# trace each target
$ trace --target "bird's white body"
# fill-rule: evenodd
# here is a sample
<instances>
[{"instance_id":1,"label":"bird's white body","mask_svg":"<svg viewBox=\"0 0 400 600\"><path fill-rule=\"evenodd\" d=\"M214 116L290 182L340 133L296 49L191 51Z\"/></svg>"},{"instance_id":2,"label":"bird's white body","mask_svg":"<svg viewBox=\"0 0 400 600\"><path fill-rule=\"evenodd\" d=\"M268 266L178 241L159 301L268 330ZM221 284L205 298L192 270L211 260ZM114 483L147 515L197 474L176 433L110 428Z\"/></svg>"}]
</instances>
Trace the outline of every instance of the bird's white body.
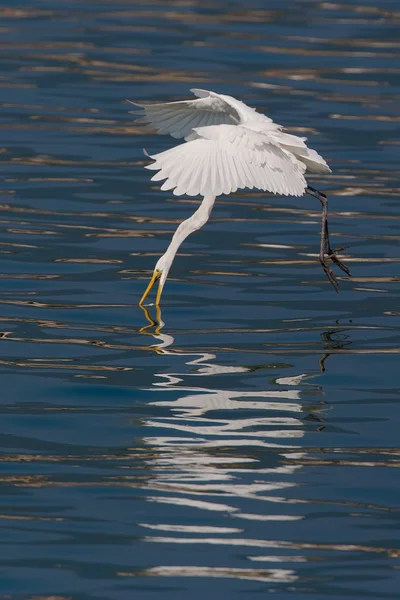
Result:
<instances>
[{"instance_id":1,"label":"bird's white body","mask_svg":"<svg viewBox=\"0 0 400 600\"><path fill-rule=\"evenodd\" d=\"M321 156L306 146L305 139L283 132L281 126L232 97L194 88L193 92L199 99L195 100L143 106L145 117L159 134L169 134L176 138L183 138L188 142L150 157L156 161L145 168L160 171L152 177L153 182L164 180L161 190L173 190L174 195L202 196L228 194L242 188L255 188L283 195L303 196L307 183L304 176L307 167L314 171L329 172L329 167Z\"/></svg>"},{"instance_id":2,"label":"bird's white body","mask_svg":"<svg viewBox=\"0 0 400 600\"><path fill-rule=\"evenodd\" d=\"M138 122L149 124L149 128L160 134L169 134L175 138L185 138L185 143L149 157L154 161L147 169L158 171L152 178L153 182L165 180L161 187L162 190L173 190L174 195L203 196L203 200L198 210L179 226L167 251L156 264L151 282L143 297L141 303L154 283L159 280L158 304L164 283L176 253L183 240L192 232L200 228L208 220L216 197L222 194L229 194L239 189L258 189L282 195L302 196L308 190L305 175L307 169L316 172L330 172L328 165L316 151L307 147L305 138L284 132L282 127L235 98L205 90L193 89L195 100L157 104L135 105L142 113Z\"/></svg>"}]
</instances>

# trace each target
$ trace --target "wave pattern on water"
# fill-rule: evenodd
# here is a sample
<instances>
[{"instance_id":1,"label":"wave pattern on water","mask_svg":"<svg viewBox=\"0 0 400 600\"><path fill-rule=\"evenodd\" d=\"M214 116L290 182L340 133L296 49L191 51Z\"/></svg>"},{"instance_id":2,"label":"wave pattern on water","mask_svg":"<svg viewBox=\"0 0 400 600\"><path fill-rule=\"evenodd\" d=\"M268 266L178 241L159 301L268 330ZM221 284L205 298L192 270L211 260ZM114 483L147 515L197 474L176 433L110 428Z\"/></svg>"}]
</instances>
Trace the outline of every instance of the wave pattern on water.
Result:
<instances>
[{"instance_id":1,"label":"wave pattern on water","mask_svg":"<svg viewBox=\"0 0 400 600\"><path fill-rule=\"evenodd\" d=\"M127 600L132 597L198 598L270 592L285 600L377 598L394 600L398 595L400 564L399 524L398 356L400 352L399 263L399 145L400 51L398 2L389 0L346 3L286 0L239 2L176 0L149 5L146 0L27 2L0 6L1 117L0 279L1 461L2 592L12 599L69 598ZM331 164L333 175L311 175L310 182L330 197L330 230L335 246L350 246L343 252L354 276L340 279L341 293L336 296L318 266L319 207L312 198L292 199L247 190L218 200L208 227L189 238L178 255L165 290L163 315L152 306L143 311L136 305L156 261L179 222L192 213L199 200L169 197L149 181L143 147L157 151L170 147L175 141L153 135L132 121L126 101L185 99L194 85L237 96L308 140Z\"/></svg>"}]
</instances>

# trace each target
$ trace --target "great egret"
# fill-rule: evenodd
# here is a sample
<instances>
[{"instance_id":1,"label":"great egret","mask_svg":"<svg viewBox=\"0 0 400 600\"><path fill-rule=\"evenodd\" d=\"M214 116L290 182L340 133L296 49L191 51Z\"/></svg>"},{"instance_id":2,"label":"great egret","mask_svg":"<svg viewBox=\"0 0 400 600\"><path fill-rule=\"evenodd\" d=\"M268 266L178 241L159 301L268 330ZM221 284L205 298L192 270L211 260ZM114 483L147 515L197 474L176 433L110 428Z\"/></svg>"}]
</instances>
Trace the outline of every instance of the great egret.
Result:
<instances>
[{"instance_id":1,"label":"great egret","mask_svg":"<svg viewBox=\"0 0 400 600\"><path fill-rule=\"evenodd\" d=\"M155 161L145 168L160 171L152 177L153 181L165 180L160 190L173 190L174 195L203 196L201 204L192 216L179 225L166 252L156 263L151 280L140 301L140 306L158 280L159 284L156 296L156 305L159 305L164 285L174 258L183 241L207 222L217 196L230 193L243 188L266 190L275 194L301 196L308 193L319 200L322 206L322 221L319 259L324 271L337 292L337 280L326 259L332 260L341 270L350 275L348 267L338 259L335 251L330 246L327 217L328 201L326 195L308 185L304 175L307 169L314 172L329 173L330 169L324 159L314 150L307 147L305 138L286 133L268 117L259 113L242 102L230 96L199 89L192 89L193 94L199 99L174 102L141 105L131 102L139 113L138 123L145 123L159 134L169 134L176 138L184 138L186 143L152 156L147 155Z\"/></svg>"}]
</instances>

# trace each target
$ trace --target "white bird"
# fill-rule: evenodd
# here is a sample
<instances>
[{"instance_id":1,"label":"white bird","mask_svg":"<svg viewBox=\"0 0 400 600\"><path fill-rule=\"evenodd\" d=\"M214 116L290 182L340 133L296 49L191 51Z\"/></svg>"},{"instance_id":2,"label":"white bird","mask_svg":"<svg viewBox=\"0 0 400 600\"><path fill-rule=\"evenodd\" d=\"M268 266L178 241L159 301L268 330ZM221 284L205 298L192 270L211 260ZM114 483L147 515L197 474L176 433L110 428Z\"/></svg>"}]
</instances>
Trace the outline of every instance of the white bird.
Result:
<instances>
[{"instance_id":1,"label":"white bird","mask_svg":"<svg viewBox=\"0 0 400 600\"><path fill-rule=\"evenodd\" d=\"M151 280L140 301L140 306L158 280L159 284L155 304L159 304L164 285L176 254L183 241L207 222L217 196L230 193L243 188L266 190L275 194L299 196L309 194L317 198L322 204L322 222L319 260L328 278L338 292L337 280L326 260L331 260L349 276L351 271L336 257L336 252L331 249L329 240L327 216L328 201L326 195L307 185L305 170L322 173L332 172L325 161L315 150L306 147L306 138L284 132L282 127L242 102L230 96L199 89L191 89L197 99L182 101L141 105L131 102L136 108L133 114L139 115L138 123L148 123L148 129L155 130L159 134L169 134L175 138L185 138L185 143L149 157L155 161L145 168L158 171L152 178L153 182L164 180L160 190L173 190L174 195L203 196L201 204L192 216L179 225L166 252L156 263Z\"/></svg>"}]
</instances>

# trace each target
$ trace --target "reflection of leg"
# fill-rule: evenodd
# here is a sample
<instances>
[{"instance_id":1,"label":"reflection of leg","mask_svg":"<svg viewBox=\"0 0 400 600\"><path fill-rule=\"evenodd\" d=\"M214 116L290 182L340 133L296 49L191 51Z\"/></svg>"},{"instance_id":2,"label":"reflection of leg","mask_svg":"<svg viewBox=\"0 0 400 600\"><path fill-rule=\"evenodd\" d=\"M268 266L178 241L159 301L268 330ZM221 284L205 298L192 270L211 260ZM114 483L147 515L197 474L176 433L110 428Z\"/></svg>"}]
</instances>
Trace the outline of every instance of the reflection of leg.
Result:
<instances>
[{"instance_id":1,"label":"reflection of leg","mask_svg":"<svg viewBox=\"0 0 400 600\"><path fill-rule=\"evenodd\" d=\"M330 259L342 270L347 274L350 275L350 271L347 266L338 259L335 253L344 249L342 248L335 251L331 249L329 237L329 232L327 215L328 207L328 201L326 195L309 186L306 188L306 192L321 201L322 209L321 238L320 245L320 262L329 280L338 292L338 284L336 278L326 261L326 257Z\"/></svg>"},{"instance_id":2,"label":"reflection of leg","mask_svg":"<svg viewBox=\"0 0 400 600\"><path fill-rule=\"evenodd\" d=\"M324 344L324 351L319 360L319 364L321 372L325 372L325 362L328 357L336 353L341 350L347 346L351 345L351 341L346 333L350 330L347 329L333 329L321 333L321 339ZM336 323L339 325L338 320Z\"/></svg>"},{"instance_id":3,"label":"reflection of leg","mask_svg":"<svg viewBox=\"0 0 400 600\"><path fill-rule=\"evenodd\" d=\"M325 364L326 359L330 356L330 353L325 353L320 357L319 361L318 361L321 373L323 373L326 371Z\"/></svg>"}]
</instances>

